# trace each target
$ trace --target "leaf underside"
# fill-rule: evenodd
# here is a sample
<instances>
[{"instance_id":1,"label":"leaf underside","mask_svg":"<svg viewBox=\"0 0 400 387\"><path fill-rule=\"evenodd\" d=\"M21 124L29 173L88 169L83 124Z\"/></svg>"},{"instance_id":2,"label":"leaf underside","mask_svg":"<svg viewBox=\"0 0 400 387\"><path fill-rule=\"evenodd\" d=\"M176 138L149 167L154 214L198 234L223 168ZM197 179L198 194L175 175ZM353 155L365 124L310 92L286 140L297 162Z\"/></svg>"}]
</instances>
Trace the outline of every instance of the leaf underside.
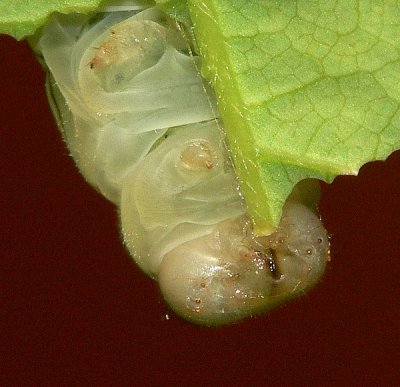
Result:
<instances>
[{"instance_id":1,"label":"leaf underside","mask_svg":"<svg viewBox=\"0 0 400 387\"><path fill-rule=\"evenodd\" d=\"M19 40L34 34L41 26L45 24L53 12L70 13L74 12L79 13L88 13L97 9L107 1L104 0L1 0L0 5L0 33L7 34L13 36Z\"/></svg>"},{"instance_id":2,"label":"leaf underside","mask_svg":"<svg viewBox=\"0 0 400 387\"><path fill-rule=\"evenodd\" d=\"M210 80L218 96L220 113L227 133L244 197L258 233L267 233L274 229L280 220L282 206L296 183L305 178L317 178L330 182L339 174L357 174L361 166L369 161L385 159L395 150L400 148L400 2L389 0L380 1L358 0L294 0L290 1L268 0L207 0L201 1L189 0L188 4L196 38L201 53L203 75Z\"/></svg>"},{"instance_id":3,"label":"leaf underside","mask_svg":"<svg viewBox=\"0 0 400 387\"><path fill-rule=\"evenodd\" d=\"M220 112L229 141L244 197L258 233L262 234L271 232L279 222L284 202L296 183L306 178L317 178L330 182L339 174L357 174L360 167L368 161L381 160L400 147L400 1L395 0L178 0L156 0L164 10L187 24L190 17L202 60L202 73L212 84L218 98ZM46 21L52 12L90 12L105 4L100 0L47 0L27 1L3 0L0 4L0 32L10 34L19 39L32 34Z\"/></svg>"}]
</instances>

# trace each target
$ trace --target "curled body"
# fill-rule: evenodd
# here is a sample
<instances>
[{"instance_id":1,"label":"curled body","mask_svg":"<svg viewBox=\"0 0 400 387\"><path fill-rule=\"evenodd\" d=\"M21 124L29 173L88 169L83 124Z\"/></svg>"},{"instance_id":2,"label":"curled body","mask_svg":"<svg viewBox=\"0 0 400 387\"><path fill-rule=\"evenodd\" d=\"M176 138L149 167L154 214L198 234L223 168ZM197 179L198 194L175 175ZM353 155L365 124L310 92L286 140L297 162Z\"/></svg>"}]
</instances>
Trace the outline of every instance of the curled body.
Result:
<instances>
[{"instance_id":1,"label":"curled body","mask_svg":"<svg viewBox=\"0 0 400 387\"><path fill-rule=\"evenodd\" d=\"M271 235L255 236L239 187L212 91L198 71L199 61L179 26L156 8L133 2L124 2L124 7L113 6L96 15L56 15L43 30L37 46L49 70L47 90L51 104L66 143L79 169L89 183L120 208L121 225L124 241L133 258L144 272L159 282L162 296L176 313L193 322L206 325L218 325L233 322L271 308L299 295L315 284L323 273L329 254L329 246L327 234L316 212L318 184L312 181L300 183L286 203L278 229Z\"/></svg>"}]
</instances>

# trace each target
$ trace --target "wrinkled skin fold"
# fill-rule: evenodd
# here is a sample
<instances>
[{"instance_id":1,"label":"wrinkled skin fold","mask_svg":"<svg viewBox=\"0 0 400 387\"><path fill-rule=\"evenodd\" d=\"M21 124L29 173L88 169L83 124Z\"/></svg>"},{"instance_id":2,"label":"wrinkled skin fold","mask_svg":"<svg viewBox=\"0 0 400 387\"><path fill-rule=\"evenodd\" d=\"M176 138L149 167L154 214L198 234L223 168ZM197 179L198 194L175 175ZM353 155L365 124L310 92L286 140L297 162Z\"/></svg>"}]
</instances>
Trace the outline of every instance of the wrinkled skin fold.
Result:
<instances>
[{"instance_id":1,"label":"wrinkled skin fold","mask_svg":"<svg viewBox=\"0 0 400 387\"><path fill-rule=\"evenodd\" d=\"M314 285L323 273L329 253L328 236L316 212L318 185L315 181L301 182L287 201L279 227L274 234L256 238L239 189L212 91L199 74L199 62L182 28L157 9L132 3L132 8L93 15L56 15L43 30L37 46L49 70L47 90L50 102L66 143L79 169L88 182L120 208L122 231L125 243L133 258L145 273L158 281L164 299L177 314L193 322L206 325L219 325L236 321L274 307L301 294Z\"/></svg>"}]
</instances>

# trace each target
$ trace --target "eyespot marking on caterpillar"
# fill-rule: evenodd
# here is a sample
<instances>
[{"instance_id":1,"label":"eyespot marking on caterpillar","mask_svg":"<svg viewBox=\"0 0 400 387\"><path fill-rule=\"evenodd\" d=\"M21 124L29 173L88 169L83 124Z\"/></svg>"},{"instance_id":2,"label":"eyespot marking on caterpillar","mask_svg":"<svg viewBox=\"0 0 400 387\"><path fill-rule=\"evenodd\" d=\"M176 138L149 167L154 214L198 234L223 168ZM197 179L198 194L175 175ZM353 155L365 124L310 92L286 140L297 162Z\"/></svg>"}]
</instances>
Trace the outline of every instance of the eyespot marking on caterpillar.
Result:
<instances>
[{"instance_id":1,"label":"eyespot marking on caterpillar","mask_svg":"<svg viewBox=\"0 0 400 387\"><path fill-rule=\"evenodd\" d=\"M115 65L121 64L129 60L135 59L138 64L149 56L160 57L165 50L166 44L166 29L155 22L142 20L143 21L134 21L130 23L121 23L111 30L108 35L95 50L95 54L89 63L91 69L98 68L109 67Z\"/></svg>"},{"instance_id":2,"label":"eyespot marking on caterpillar","mask_svg":"<svg viewBox=\"0 0 400 387\"><path fill-rule=\"evenodd\" d=\"M180 159L183 167L189 170L197 170L212 169L218 165L218 160L216 155L211 145L208 141L202 140L192 140L186 143L180 155Z\"/></svg>"}]
</instances>

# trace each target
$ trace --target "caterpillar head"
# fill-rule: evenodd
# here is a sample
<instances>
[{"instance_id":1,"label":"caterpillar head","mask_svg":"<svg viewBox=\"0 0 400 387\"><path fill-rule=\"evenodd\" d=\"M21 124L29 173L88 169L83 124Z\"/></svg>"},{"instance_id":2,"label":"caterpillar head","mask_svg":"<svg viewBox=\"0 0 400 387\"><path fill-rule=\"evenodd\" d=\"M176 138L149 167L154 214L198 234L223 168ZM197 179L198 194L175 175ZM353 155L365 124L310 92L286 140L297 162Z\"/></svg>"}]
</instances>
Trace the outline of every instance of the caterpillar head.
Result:
<instances>
[{"instance_id":1,"label":"caterpillar head","mask_svg":"<svg viewBox=\"0 0 400 387\"><path fill-rule=\"evenodd\" d=\"M219 223L209 235L194 239L179 246L166 255L161 263L158 279L163 296L175 312L185 318L197 323L208 325L218 325L236 321L248 316L260 313L299 295L316 283L323 273L329 254L329 246L327 234L319 219L310 208L297 202L287 202L279 229L271 236L258 238L252 233L250 223L244 216Z\"/></svg>"}]
</instances>

